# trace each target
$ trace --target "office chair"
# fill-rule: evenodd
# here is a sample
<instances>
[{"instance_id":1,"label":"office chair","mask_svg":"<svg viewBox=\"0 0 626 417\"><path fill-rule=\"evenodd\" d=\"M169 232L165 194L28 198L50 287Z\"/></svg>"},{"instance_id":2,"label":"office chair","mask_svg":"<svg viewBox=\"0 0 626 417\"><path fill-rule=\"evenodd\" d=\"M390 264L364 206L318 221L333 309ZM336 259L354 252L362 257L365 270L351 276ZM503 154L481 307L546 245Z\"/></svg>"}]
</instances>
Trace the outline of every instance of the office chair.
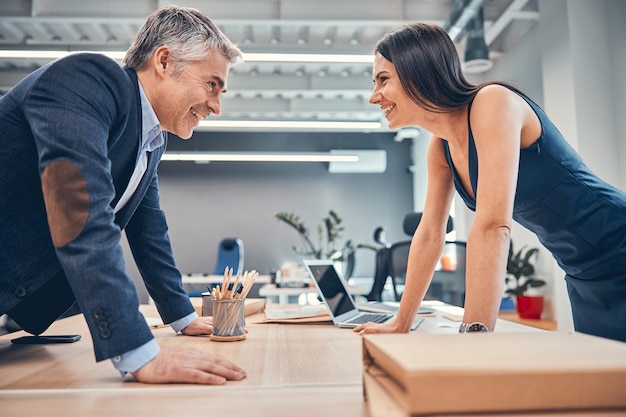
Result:
<instances>
[{"instance_id":1,"label":"office chair","mask_svg":"<svg viewBox=\"0 0 626 417\"><path fill-rule=\"evenodd\" d=\"M435 299L455 306L464 307L465 293L466 259L466 242L458 241L447 241L445 245L439 268L434 273L428 290L424 299Z\"/></svg>"},{"instance_id":2,"label":"office chair","mask_svg":"<svg viewBox=\"0 0 626 417\"><path fill-rule=\"evenodd\" d=\"M373 236L373 240L381 246L381 247L388 248L392 245L391 244L386 240L385 231L384 227L380 226L375 229Z\"/></svg>"},{"instance_id":3,"label":"office chair","mask_svg":"<svg viewBox=\"0 0 626 417\"><path fill-rule=\"evenodd\" d=\"M233 268L233 276L243 272L244 260L243 243L241 239L237 238L224 238L219 243L216 263L213 270L212 275L218 275L223 276L226 268ZM193 289L186 291L190 297L202 297L202 290ZM214 285L210 285L211 289Z\"/></svg>"},{"instance_id":4,"label":"office chair","mask_svg":"<svg viewBox=\"0 0 626 417\"><path fill-rule=\"evenodd\" d=\"M403 241L392 244L388 251L387 260L387 276L391 278L391 281L395 299L396 301L400 301L402 295L397 287L405 282L407 269L408 258L411 241Z\"/></svg>"},{"instance_id":5,"label":"office chair","mask_svg":"<svg viewBox=\"0 0 626 417\"><path fill-rule=\"evenodd\" d=\"M356 249L353 246L351 240L348 240L345 245L342 251L345 255L345 260L344 266L345 266L344 270L342 274L343 279L346 281L351 277L354 271L355 263L356 259L355 258L355 253Z\"/></svg>"},{"instance_id":6,"label":"office chair","mask_svg":"<svg viewBox=\"0 0 626 417\"><path fill-rule=\"evenodd\" d=\"M374 279L371 290L366 296L368 301L382 301L382 292L387 279L387 261L388 251L391 245L386 239L384 227L380 226L374 230L373 239L377 244L377 246L361 245L358 247L369 249L375 251L375 264Z\"/></svg>"},{"instance_id":7,"label":"office chair","mask_svg":"<svg viewBox=\"0 0 626 417\"><path fill-rule=\"evenodd\" d=\"M217 260L213 271L213 275L223 275L226 267L233 269L233 276L243 272L244 260L244 252L242 239L236 238L224 238L219 244Z\"/></svg>"},{"instance_id":8,"label":"office chair","mask_svg":"<svg viewBox=\"0 0 626 417\"><path fill-rule=\"evenodd\" d=\"M445 244L441 259L451 262L441 262L440 267L435 271L425 299L437 299L453 305L463 306L465 295L465 280L466 246L465 242L451 241ZM391 278L392 287L396 301L400 301L402 294L397 287L405 283L408 257L411 241L407 240L392 244L386 256L387 270L387 275L384 279ZM422 217L422 213L408 213L403 220L403 227L405 234L412 236ZM446 228L446 233L452 232L454 226L452 217L448 216ZM382 290L385 282L381 283L374 283Z\"/></svg>"}]
</instances>

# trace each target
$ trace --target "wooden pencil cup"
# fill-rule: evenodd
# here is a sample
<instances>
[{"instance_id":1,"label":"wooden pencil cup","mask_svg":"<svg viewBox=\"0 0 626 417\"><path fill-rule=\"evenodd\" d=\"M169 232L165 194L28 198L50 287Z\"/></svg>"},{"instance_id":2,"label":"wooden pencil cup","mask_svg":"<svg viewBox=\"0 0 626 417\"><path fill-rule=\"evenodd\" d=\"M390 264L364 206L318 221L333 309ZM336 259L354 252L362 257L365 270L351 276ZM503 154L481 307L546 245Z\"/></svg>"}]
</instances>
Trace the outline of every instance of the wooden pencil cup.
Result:
<instances>
[{"instance_id":1,"label":"wooden pencil cup","mask_svg":"<svg viewBox=\"0 0 626 417\"><path fill-rule=\"evenodd\" d=\"M245 328L245 298L235 298L233 299L216 299L212 300L213 316L213 333L210 337L211 340L218 341L236 341L246 339Z\"/></svg>"}]
</instances>

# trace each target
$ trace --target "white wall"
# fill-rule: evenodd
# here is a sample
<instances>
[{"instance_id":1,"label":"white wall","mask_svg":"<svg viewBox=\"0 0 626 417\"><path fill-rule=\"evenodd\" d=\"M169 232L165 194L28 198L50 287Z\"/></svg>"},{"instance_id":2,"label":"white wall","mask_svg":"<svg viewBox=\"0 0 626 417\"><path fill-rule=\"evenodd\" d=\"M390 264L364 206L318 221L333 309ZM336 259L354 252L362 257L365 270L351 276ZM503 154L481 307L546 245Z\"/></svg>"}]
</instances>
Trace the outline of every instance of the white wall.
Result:
<instances>
[{"instance_id":1,"label":"white wall","mask_svg":"<svg viewBox=\"0 0 626 417\"><path fill-rule=\"evenodd\" d=\"M626 133L624 129L624 116L626 83L623 79L626 48L623 24L626 16L626 4L617 0L594 1L574 0L543 0L539 2L541 18L539 29L541 38L545 109L552 119L570 142L578 151L591 169L608 182L621 189L626 189L625 173L623 167L626 150ZM560 269L554 265L555 314L560 329L569 330L573 328L566 290Z\"/></svg>"}]
</instances>

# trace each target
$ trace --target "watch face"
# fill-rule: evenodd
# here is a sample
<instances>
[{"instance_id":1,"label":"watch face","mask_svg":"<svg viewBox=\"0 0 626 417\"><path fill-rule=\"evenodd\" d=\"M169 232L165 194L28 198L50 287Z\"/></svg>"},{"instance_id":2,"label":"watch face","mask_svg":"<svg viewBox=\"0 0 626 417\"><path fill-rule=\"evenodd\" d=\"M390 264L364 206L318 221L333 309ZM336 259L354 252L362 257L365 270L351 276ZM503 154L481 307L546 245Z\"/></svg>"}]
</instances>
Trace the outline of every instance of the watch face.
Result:
<instances>
[{"instance_id":1,"label":"watch face","mask_svg":"<svg viewBox=\"0 0 626 417\"><path fill-rule=\"evenodd\" d=\"M484 324L477 322L469 325L468 326L466 330L466 332L488 332L488 329Z\"/></svg>"}]
</instances>

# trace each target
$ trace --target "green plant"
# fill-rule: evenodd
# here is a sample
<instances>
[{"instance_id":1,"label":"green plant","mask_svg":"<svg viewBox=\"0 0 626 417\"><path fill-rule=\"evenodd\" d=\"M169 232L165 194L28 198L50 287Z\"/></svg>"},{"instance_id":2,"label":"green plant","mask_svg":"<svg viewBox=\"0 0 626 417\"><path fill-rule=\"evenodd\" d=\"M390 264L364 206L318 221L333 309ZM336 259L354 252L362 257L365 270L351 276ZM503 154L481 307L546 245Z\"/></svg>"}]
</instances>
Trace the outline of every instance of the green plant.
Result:
<instances>
[{"instance_id":1,"label":"green plant","mask_svg":"<svg viewBox=\"0 0 626 417\"><path fill-rule=\"evenodd\" d=\"M317 243L313 242L309 230L304 223L295 213L283 212L276 213L275 217L293 228L298 232L303 242L304 249L293 245L292 249L298 254L307 257L312 257L318 259L326 258L340 261L344 260L346 255L345 250L354 250L348 246L341 250L336 249L336 243L344 229L341 224L342 220L335 211L329 210L328 216L322 219L322 224L317 224Z\"/></svg>"},{"instance_id":2,"label":"green plant","mask_svg":"<svg viewBox=\"0 0 626 417\"><path fill-rule=\"evenodd\" d=\"M530 261L540 251L536 248L530 248L524 252L525 246L515 253L512 240L511 240L510 244L507 265L507 272L508 276L504 279L507 285L514 285L504 291L511 296L523 296L529 288L539 288L547 283L543 280L532 277L535 271L534 264Z\"/></svg>"}]
</instances>

